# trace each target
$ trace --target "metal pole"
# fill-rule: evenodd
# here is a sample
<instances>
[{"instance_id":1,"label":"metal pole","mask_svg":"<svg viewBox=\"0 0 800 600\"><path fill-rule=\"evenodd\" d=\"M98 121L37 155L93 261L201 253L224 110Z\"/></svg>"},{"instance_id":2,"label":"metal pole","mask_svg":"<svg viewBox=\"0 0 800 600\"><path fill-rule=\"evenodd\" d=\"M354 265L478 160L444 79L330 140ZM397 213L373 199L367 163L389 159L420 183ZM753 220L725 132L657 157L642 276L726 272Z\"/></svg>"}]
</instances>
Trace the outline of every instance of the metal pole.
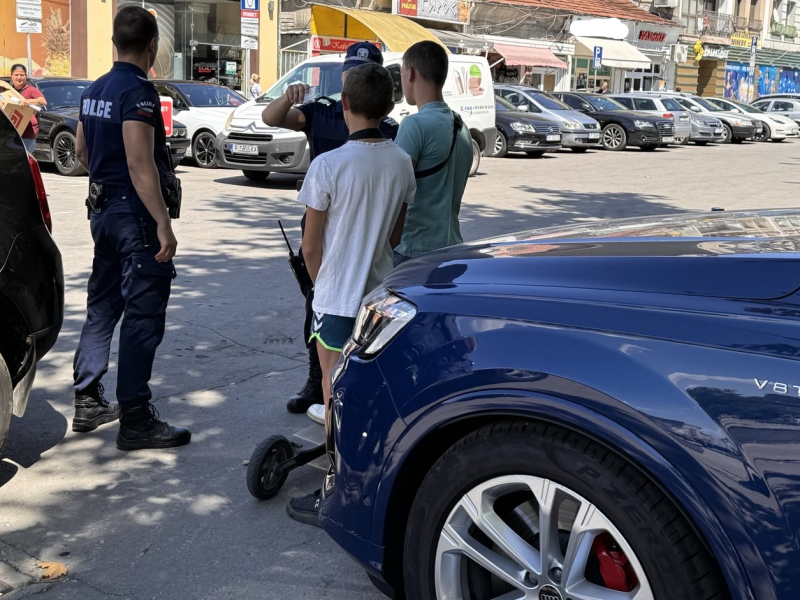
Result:
<instances>
[{"instance_id":1,"label":"metal pole","mask_svg":"<svg viewBox=\"0 0 800 600\"><path fill-rule=\"evenodd\" d=\"M33 73L32 66L31 43L31 34L27 32L26 36L27 40L27 62L28 76L31 76Z\"/></svg>"}]
</instances>

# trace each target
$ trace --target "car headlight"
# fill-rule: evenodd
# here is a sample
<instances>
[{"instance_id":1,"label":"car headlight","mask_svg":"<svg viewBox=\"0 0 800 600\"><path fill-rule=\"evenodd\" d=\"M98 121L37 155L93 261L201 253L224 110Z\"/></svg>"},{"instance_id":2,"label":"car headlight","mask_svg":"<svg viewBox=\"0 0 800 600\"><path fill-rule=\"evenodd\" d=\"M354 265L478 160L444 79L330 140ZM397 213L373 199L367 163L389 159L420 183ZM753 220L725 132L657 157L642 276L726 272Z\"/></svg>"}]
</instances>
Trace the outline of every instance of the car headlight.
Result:
<instances>
[{"instance_id":1,"label":"car headlight","mask_svg":"<svg viewBox=\"0 0 800 600\"><path fill-rule=\"evenodd\" d=\"M692 124L699 127L706 127L710 125L706 122L701 120L694 117L691 117Z\"/></svg>"},{"instance_id":2,"label":"car headlight","mask_svg":"<svg viewBox=\"0 0 800 600\"><path fill-rule=\"evenodd\" d=\"M565 121L561 123L563 124L564 129L573 130L578 130L582 128L581 124L579 122L575 121Z\"/></svg>"},{"instance_id":3,"label":"car headlight","mask_svg":"<svg viewBox=\"0 0 800 600\"><path fill-rule=\"evenodd\" d=\"M227 132L230 128L230 125L234 117L235 111L231 111L230 115L226 121L224 128Z\"/></svg>"},{"instance_id":4,"label":"car headlight","mask_svg":"<svg viewBox=\"0 0 800 600\"><path fill-rule=\"evenodd\" d=\"M520 122L514 122L510 124L513 129L518 132L535 132L534 127L529 124Z\"/></svg>"},{"instance_id":5,"label":"car headlight","mask_svg":"<svg viewBox=\"0 0 800 600\"><path fill-rule=\"evenodd\" d=\"M767 117L774 122L775 122L782 125L785 124L783 121L778 118L771 116Z\"/></svg>"},{"instance_id":6,"label":"car headlight","mask_svg":"<svg viewBox=\"0 0 800 600\"><path fill-rule=\"evenodd\" d=\"M360 355L364 357L371 357L379 353L417 314L417 309L414 305L394 294L385 288L379 287L364 298L357 316L353 334L353 341L361 348Z\"/></svg>"},{"instance_id":7,"label":"car headlight","mask_svg":"<svg viewBox=\"0 0 800 600\"><path fill-rule=\"evenodd\" d=\"M635 127L641 129L650 129L655 128L655 124L651 122L638 120L635 120L634 123Z\"/></svg>"},{"instance_id":8,"label":"car headlight","mask_svg":"<svg viewBox=\"0 0 800 600\"><path fill-rule=\"evenodd\" d=\"M746 127L752 126L754 124L750 121L741 119L737 119L733 121L735 126Z\"/></svg>"}]
</instances>

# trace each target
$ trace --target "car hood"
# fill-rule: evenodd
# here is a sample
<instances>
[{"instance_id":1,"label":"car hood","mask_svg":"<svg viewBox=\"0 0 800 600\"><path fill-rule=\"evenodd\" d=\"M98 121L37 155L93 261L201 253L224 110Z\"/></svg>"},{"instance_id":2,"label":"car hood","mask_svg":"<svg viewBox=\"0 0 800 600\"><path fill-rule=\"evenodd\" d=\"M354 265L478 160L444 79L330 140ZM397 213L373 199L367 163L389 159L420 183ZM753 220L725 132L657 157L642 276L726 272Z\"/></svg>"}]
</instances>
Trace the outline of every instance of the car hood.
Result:
<instances>
[{"instance_id":1,"label":"car hood","mask_svg":"<svg viewBox=\"0 0 800 600\"><path fill-rule=\"evenodd\" d=\"M526 288L565 288L733 298L773 299L785 296L800 288L800 210L730 212L718 212L619 220L550 228L456 246L432 253L404 264L387 275L386 285L392 289L421 293L430 288L479 285L516 286L522 294Z\"/></svg>"},{"instance_id":2,"label":"car hood","mask_svg":"<svg viewBox=\"0 0 800 600\"><path fill-rule=\"evenodd\" d=\"M522 111L496 111L496 117L498 120L527 121L542 123L553 124L557 123L555 118Z\"/></svg>"},{"instance_id":3,"label":"car hood","mask_svg":"<svg viewBox=\"0 0 800 600\"><path fill-rule=\"evenodd\" d=\"M599 114L609 117L621 117L625 118L656 122L665 120L664 117L645 112L628 110L621 111L598 111Z\"/></svg>"}]
</instances>

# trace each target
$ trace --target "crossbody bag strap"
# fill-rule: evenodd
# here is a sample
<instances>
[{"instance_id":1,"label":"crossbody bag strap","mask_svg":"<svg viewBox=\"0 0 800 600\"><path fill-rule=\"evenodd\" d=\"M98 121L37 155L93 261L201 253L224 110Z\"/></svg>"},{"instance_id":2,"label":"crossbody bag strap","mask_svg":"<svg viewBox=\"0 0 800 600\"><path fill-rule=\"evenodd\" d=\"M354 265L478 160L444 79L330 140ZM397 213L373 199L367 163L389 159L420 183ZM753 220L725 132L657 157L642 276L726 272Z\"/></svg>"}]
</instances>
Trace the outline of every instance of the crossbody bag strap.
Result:
<instances>
[{"instance_id":1,"label":"crossbody bag strap","mask_svg":"<svg viewBox=\"0 0 800 600\"><path fill-rule=\"evenodd\" d=\"M443 169L448 163L452 155L458 136L463 125L463 122L460 116L454 110L452 112L454 120L453 129L453 136L449 153L447 157L444 161L433 167L423 170L415 172L415 179L420 179L428 177L437 173Z\"/></svg>"}]
</instances>

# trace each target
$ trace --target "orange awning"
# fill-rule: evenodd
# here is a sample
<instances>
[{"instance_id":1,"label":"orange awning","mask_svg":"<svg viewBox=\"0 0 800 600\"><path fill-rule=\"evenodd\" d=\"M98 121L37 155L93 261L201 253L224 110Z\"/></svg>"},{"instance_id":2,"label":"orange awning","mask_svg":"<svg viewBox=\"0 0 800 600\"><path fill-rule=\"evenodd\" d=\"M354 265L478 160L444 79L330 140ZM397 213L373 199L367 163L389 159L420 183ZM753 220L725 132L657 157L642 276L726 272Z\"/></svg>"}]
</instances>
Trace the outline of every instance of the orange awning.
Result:
<instances>
[{"instance_id":1,"label":"orange awning","mask_svg":"<svg viewBox=\"0 0 800 600\"><path fill-rule=\"evenodd\" d=\"M536 48L495 43L492 52L499 54L503 57L507 66L515 66L544 67L558 69L567 69L568 65L563 61L556 57L551 50L544 48Z\"/></svg>"}]
</instances>

